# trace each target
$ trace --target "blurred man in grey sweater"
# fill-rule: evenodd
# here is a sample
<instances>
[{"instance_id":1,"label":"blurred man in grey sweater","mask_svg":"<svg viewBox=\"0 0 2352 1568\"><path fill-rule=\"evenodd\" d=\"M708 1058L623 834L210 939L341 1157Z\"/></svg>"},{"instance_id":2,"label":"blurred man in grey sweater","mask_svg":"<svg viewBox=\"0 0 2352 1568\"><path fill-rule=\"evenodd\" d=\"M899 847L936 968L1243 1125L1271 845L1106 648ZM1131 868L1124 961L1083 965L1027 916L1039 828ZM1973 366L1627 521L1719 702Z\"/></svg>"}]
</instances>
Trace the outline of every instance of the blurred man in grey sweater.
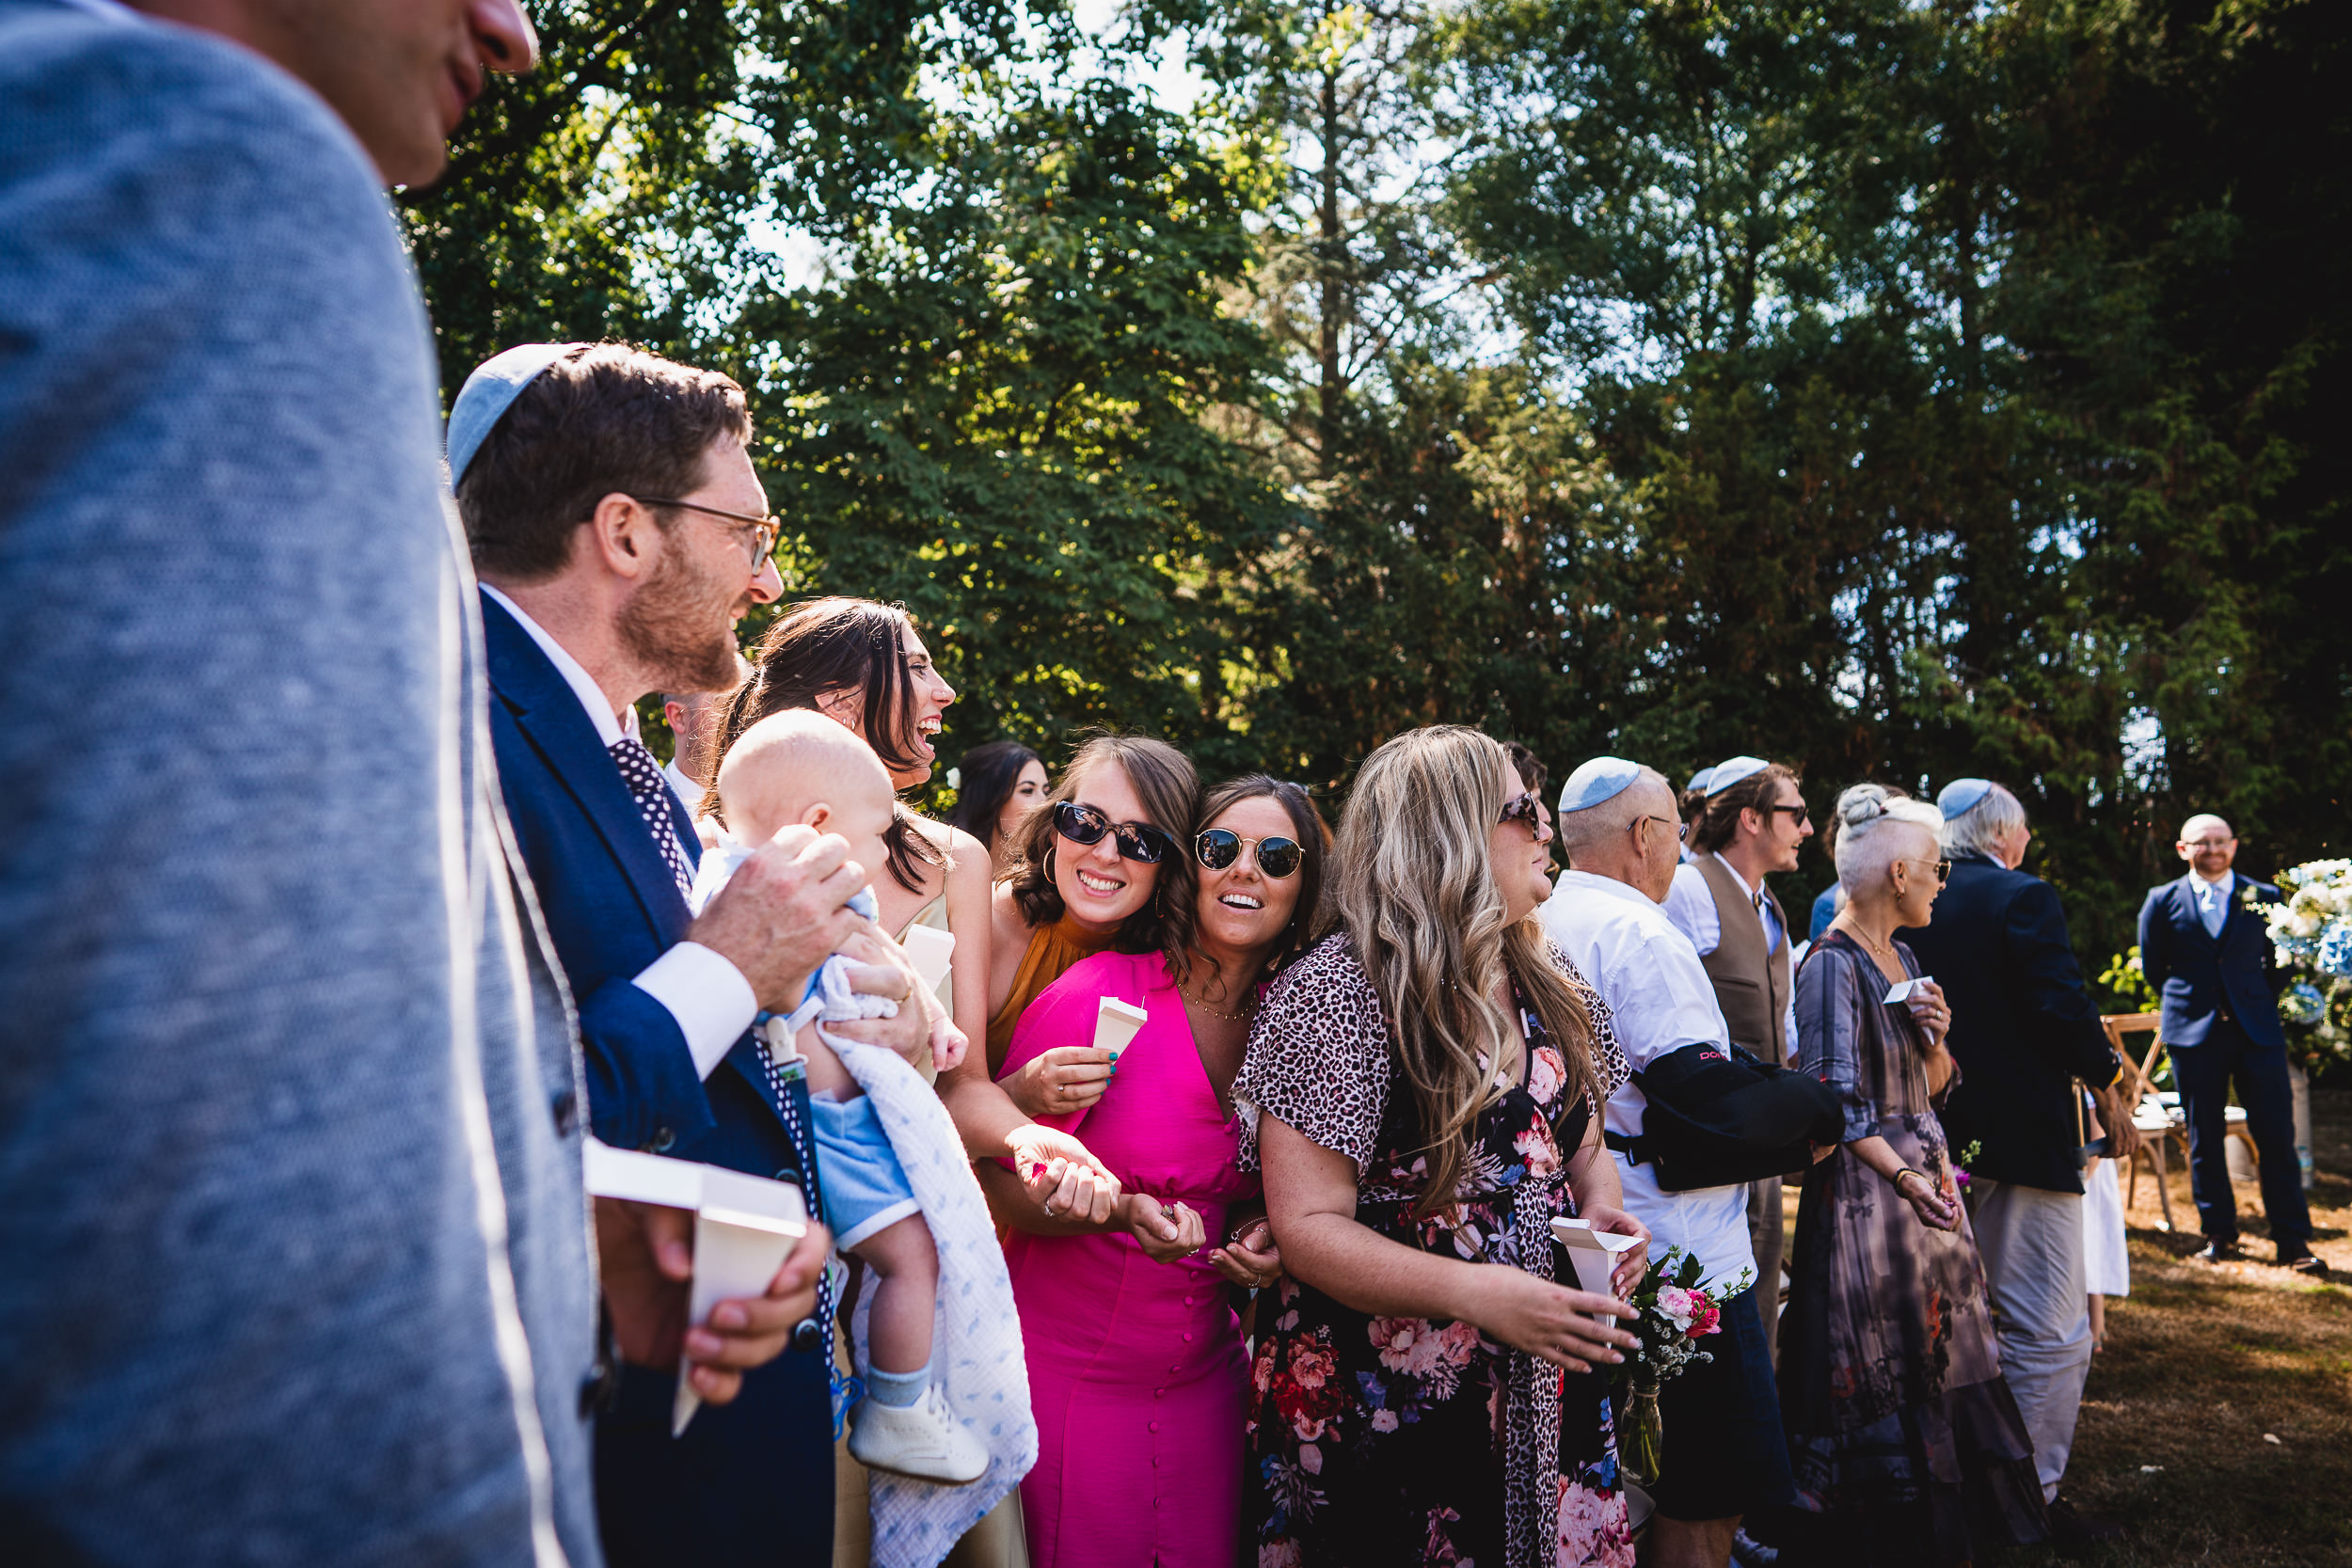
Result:
<instances>
[{"instance_id":1,"label":"blurred man in grey sweater","mask_svg":"<svg viewBox=\"0 0 2352 1568\"><path fill-rule=\"evenodd\" d=\"M596 1359L596 1287L580 1161L582 1117L569 1005L506 852L486 737L482 651L466 550L442 506L435 358L420 299L381 186L429 182L486 71L528 69L536 41L511 0L0 0L0 1540L12 1562L596 1563L582 1402ZM634 1212L602 1260L615 1315L675 1308L684 1249L667 1212ZM726 1380L774 1354L805 1307L798 1279L783 1279L707 1363Z\"/></svg>"}]
</instances>

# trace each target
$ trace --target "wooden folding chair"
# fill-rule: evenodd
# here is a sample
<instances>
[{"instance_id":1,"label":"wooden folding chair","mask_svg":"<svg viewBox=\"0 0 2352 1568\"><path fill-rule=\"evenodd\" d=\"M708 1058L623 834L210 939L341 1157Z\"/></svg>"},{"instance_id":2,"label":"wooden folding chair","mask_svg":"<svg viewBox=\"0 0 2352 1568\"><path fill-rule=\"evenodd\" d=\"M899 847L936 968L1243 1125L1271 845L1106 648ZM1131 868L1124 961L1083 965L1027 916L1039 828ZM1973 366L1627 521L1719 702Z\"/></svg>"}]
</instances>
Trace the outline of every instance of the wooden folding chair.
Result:
<instances>
[{"instance_id":1,"label":"wooden folding chair","mask_svg":"<svg viewBox=\"0 0 2352 1568\"><path fill-rule=\"evenodd\" d=\"M2153 1098L2153 1072L2164 1048L2159 1032L2161 1015L2156 1013L2105 1015L2101 1021L2111 1044L2123 1063L2135 1108L2133 1121L2141 1140L2131 1165L2125 1201L2127 1209L2135 1200L2141 1159L2146 1160L2154 1180L2162 1216L2159 1227L2169 1233L2174 1228L2169 1202L2167 1138L2182 1137L2184 1161L2186 1157L2185 1123L2175 1123L2172 1113ZM2144 1032L2155 1035L2144 1057L2136 1065L2123 1037Z\"/></svg>"}]
</instances>

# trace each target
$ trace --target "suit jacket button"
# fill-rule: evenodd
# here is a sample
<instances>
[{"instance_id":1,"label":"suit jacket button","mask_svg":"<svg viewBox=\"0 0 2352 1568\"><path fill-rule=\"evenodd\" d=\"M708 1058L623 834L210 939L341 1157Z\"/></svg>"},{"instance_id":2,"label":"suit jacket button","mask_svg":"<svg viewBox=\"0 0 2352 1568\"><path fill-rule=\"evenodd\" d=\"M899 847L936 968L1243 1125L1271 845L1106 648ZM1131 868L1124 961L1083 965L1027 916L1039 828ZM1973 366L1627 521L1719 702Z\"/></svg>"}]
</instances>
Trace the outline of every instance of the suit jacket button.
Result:
<instances>
[{"instance_id":1,"label":"suit jacket button","mask_svg":"<svg viewBox=\"0 0 2352 1568\"><path fill-rule=\"evenodd\" d=\"M579 1393L580 1415L585 1419L612 1407L620 1381L618 1368L612 1361L600 1358L581 1382Z\"/></svg>"},{"instance_id":2,"label":"suit jacket button","mask_svg":"<svg viewBox=\"0 0 2352 1568\"><path fill-rule=\"evenodd\" d=\"M659 1128L650 1145L651 1150L658 1153L665 1152L674 1146L675 1139L675 1132L667 1127Z\"/></svg>"},{"instance_id":3,"label":"suit jacket button","mask_svg":"<svg viewBox=\"0 0 2352 1568\"><path fill-rule=\"evenodd\" d=\"M567 1137L574 1132L578 1124L578 1104L576 1092L566 1089L555 1097L551 1108L554 1125L559 1136Z\"/></svg>"}]
</instances>

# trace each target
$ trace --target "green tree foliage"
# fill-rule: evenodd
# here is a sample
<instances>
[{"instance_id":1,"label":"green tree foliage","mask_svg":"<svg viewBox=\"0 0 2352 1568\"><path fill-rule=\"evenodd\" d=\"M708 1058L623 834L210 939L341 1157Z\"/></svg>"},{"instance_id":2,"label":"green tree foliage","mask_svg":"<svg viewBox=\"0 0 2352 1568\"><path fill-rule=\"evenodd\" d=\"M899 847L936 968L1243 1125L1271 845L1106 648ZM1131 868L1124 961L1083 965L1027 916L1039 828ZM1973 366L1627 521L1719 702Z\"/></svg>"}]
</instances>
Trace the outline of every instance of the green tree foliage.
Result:
<instances>
[{"instance_id":1,"label":"green tree foliage","mask_svg":"<svg viewBox=\"0 0 2352 1568\"><path fill-rule=\"evenodd\" d=\"M2123 949L2139 888L2170 873L2174 822L2199 806L2232 815L2255 871L2343 846L2342 782L2352 768L2352 549L2342 395L2349 13L2317 0L1473 0L1455 8L1332 0L822 3L568 0L539 12L549 65L477 110L448 181L401 198L453 384L483 355L525 337L620 335L729 370L754 389L771 498L796 529L784 561L796 586L905 599L962 690L948 751L1003 733L1045 741L1098 722L1166 733L1218 771L1257 765L1338 786L1384 736L1415 722L1465 721L1531 742L1558 769L1610 748L1677 772L1745 750L1799 764L1816 806L1863 776L1926 789L1966 772L2001 777L2026 798L2086 954ZM1198 102L1174 109L1143 84L1170 58L1188 58ZM1827 881L1816 858L1785 894Z\"/></svg>"}]
</instances>

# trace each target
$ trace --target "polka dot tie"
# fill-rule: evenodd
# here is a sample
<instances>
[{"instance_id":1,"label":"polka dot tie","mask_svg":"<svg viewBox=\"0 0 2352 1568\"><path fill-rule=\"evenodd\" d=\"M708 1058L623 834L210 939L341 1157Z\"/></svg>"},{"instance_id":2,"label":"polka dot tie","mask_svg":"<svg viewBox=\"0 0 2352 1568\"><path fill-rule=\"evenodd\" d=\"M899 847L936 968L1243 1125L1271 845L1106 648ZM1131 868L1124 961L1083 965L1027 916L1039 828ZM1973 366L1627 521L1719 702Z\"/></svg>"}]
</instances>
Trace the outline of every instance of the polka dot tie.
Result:
<instances>
[{"instance_id":1,"label":"polka dot tie","mask_svg":"<svg viewBox=\"0 0 2352 1568\"><path fill-rule=\"evenodd\" d=\"M670 805L673 795L657 761L641 741L627 736L609 749L682 896L691 892L693 871L677 835Z\"/></svg>"}]
</instances>

